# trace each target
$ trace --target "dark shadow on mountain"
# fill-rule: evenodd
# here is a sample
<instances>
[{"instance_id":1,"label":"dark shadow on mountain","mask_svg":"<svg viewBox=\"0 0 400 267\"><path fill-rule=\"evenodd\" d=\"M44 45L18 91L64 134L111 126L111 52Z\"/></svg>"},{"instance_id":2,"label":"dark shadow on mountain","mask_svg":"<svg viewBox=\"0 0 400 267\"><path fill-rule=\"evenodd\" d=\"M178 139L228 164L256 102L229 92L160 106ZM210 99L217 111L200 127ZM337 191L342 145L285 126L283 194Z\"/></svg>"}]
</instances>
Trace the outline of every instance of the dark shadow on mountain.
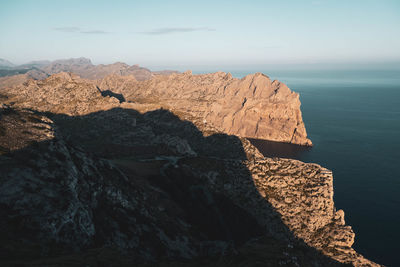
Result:
<instances>
[{"instance_id":1,"label":"dark shadow on mountain","mask_svg":"<svg viewBox=\"0 0 400 267\"><path fill-rule=\"evenodd\" d=\"M312 149L312 147L304 146L288 143L269 141L270 140L254 139L248 138L252 145L253 145L266 157L275 157L295 159L300 159L302 154L306 153Z\"/></svg>"},{"instance_id":2,"label":"dark shadow on mountain","mask_svg":"<svg viewBox=\"0 0 400 267\"><path fill-rule=\"evenodd\" d=\"M109 96L110 97L114 97L119 100L120 103L126 102L125 97L121 94L115 93L110 90L103 90L105 91L100 90L100 88L96 86L96 87L103 97Z\"/></svg>"},{"instance_id":3,"label":"dark shadow on mountain","mask_svg":"<svg viewBox=\"0 0 400 267\"><path fill-rule=\"evenodd\" d=\"M117 108L81 116L75 116L27 111L1 110L0 123L0 225L0 266L39 266L43 265L62 266L136 266L149 263L153 266L234 266L275 266L284 260L296 258L296 262L301 266L336 266L341 264L327 257L294 236L280 218L279 214L267 200L260 195L244 162L248 158L238 137L222 134L206 136L191 122L182 120L171 112L162 109L143 113L129 109ZM250 207L243 204L250 197L271 219L269 224L262 223L263 219L255 217ZM245 183L249 188L243 195L240 190ZM43 120L44 116L52 119L54 123ZM53 137L50 127L55 131Z\"/></svg>"},{"instance_id":4,"label":"dark shadow on mountain","mask_svg":"<svg viewBox=\"0 0 400 267\"><path fill-rule=\"evenodd\" d=\"M23 74L24 74L31 70L29 69L0 69L0 77L4 77L9 76Z\"/></svg>"}]
</instances>

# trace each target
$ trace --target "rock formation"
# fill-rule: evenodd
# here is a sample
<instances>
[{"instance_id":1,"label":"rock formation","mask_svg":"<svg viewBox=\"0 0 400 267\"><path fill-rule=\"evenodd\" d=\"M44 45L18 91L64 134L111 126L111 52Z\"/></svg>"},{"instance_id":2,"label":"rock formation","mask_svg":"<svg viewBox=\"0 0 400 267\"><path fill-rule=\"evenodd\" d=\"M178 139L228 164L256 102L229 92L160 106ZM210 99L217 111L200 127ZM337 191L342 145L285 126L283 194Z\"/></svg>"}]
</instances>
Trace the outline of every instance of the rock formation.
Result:
<instances>
[{"instance_id":1,"label":"rock formation","mask_svg":"<svg viewBox=\"0 0 400 267\"><path fill-rule=\"evenodd\" d=\"M284 84L277 81L271 81L267 76L260 73L249 75L241 79L234 78L229 74L221 72L202 75L192 75L190 71L182 74L174 74L167 76L156 77L148 81L140 82L125 79L121 77L110 76L103 79L99 84L99 88L123 94L128 101L135 103L156 103L175 112L187 114L210 125L219 131L244 137L262 139L304 145L312 145L311 141L307 137L306 130L301 116L299 95L293 92Z\"/></svg>"},{"instance_id":2,"label":"rock formation","mask_svg":"<svg viewBox=\"0 0 400 267\"><path fill-rule=\"evenodd\" d=\"M55 113L63 113L73 115L86 114L95 111L119 106L119 101L113 97L103 98L98 88L91 82L80 78L74 74L62 72L51 76L44 80L29 80L21 85L5 89L2 94L7 94L8 102L14 102L16 106L31 108L40 111L47 111Z\"/></svg>"},{"instance_id":3,"label":"rock formation","mask_svg":"<svg viewBox=\"0 0 400 267\"><path fill-rule=\"evenodd\" d=\"M138 81L132 76L111 75L95 83L67 73L61 73L51 76L45 80L35 81L31 80L22 85L6 90L11 102L21 103L22 107L33 107L42 110L73 115L82 114L98 110L102 105L104 110L118 105L113 97L106 104L100 93L106 91L123 95L126 102L125 106L135 107L136 104L155 104L159 107L167 108L174 112L181 113L208 124L218 131L243 137L262 139L304 145L312 145L311 141L307 137L306 130L301 116L299 95L291 91L286 85L276 81L272 81L266 76L259 73L247 76L242 79L232 78L230 74L220 73L201 75L193 75L189 72L182 74L174 74L167 76L159 76L147 81Z\"/></svg>"},{"instance_id":4,"label":"rock formation","mask_svg":"<svg viewBox=\"0 0 400 267\"><path fill-rule=\"evenodd\" d=\"M330 171L318 165L295 160L263 157L245 136L309 145L301 115L299 96L284 85L261 74L249 75L242 79L236 79L225 73L194 75L188 73L158 76L146 81L138 81L134 77L113 75L97 81L86 80L69 73L55 74L42 81L31 80L23 84L2 89L0 97L0 170L1 259L0 265L48 265L55 262L59 265L74 261L78 266L93 261L110 262L109 266L129 266L154 262L169 262L174 266L223 265L254 266L261 263L268 266L339 266L343 263L355 266L379 266L353 251L354 232L345 224L343 211L335 209L333 198L333 177ZM116 99L121 94L125 100Z\"/></svg>"}]
</instances>

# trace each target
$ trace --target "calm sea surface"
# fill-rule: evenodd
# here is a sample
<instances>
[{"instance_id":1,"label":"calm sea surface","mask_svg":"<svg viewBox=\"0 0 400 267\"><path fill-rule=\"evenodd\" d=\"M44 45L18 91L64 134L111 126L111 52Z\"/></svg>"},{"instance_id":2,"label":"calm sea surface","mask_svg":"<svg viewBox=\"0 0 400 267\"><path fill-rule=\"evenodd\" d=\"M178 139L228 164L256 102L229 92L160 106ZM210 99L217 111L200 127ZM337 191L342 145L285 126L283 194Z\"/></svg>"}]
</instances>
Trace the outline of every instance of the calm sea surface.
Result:
<instances>
[{"instance_id":1,"label":"calm sea surface","mask_svg":"<svg viewBox=\"0 0 400 267\"><path fill-rule=\"evenodd\" d=\"M294 158L307 162L314 162L333 170L336 208L344 210L346 223L352 226L356 234L355 249L369 259L388 266L400 266L400 185L400 71L373 71L369 70L359 71L334 71L330 70L312 71L292 71L250 70L248 71L231 71L232 75L239 78L256 71L266 73L272 80L276 79L287 84L294 91L300 93L301 109L308 134L314 145L312 149L308 150L284 147L281 150L282 156ZM267 154L276 147L257 141L256 145Z\"/></svg>"}]
</instances>

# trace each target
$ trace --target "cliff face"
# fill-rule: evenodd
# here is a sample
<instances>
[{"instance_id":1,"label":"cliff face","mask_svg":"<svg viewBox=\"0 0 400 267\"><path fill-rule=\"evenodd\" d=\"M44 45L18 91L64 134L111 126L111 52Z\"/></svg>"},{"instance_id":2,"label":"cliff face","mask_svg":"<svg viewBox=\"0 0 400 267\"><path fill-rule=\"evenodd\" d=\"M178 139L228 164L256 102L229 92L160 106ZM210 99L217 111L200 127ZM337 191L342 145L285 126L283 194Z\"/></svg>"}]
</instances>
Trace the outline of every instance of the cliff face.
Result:
<instances>
[{"instance_id":1,"label":"cliff face","mask_svg":"<svg viewBox=\"0 0 400 267\"><path fill-rule=\"evenodd\" d=\"M122 95L127 105L135 106L137 104L151 104L191 116L195 119L208 124L218 131L243 137L262 139L304 145L313 145L308 138L301 114L299 95L291 91L286 85L276 81L272 81L266 76L259 73L247 76L242 79L232 78L230 74L220 73L201 75L193 75L189 73L158 76L148 81L138 81L132 76L111 75L95 83L87 80L81 79L76 75L65 73L60 73L43 80L35 81L31 80L22 85L6 90L9 97L13 96L13 101L19 103L25 107L35 107L39 110L47 110L53 112L61 112L72 115L83 114L99 109L105 109L118 106L116 99L112 98L106 103L101 96L101 91Z\"/></svg>"},{"instance_id":2,"label":"cliff face","mask_svg":"<svg viewBox=\"0 0 400 267\"><path fill-rule=\"evenodd\" d=\"M269 136L291 141L282 131L293 131L290 138L299 143L305 142L298 95L292 92L284 85L261 74L250 75L240 80L223 73L196 75L188 73L156 77L151 80L139 82L135 79L114 75L97 82L88 81L67 73L61 73L40 81L33 81L1 91L2 108L0 114L0 204L1 220L0 255L11 264L49 265L40 255L57 257L61 254L79 252L74 259L82 265L96 251L104 257L116 248L124 252L127 266L134 264L195 259L182 266L192 266L202 258L206 264L217 264L212 257L219 256L218 264L253 266L260 262L273 266L335 266L345 263L357 266L377 266L353 250L354 232L345 224L343 210L336 211L333 200L333 177L330 171L316 164L304 163L295 160L263 157L247 139L224 133L236 132L245 137L248 132L261 134L268 132ZM224 116L243 123L227 125ZM111 263L117 258L121 258L121 251L111 255ZM254 113L264 114L261 120ZM108 249L106 254L97 248ZM64 259L56 260L61 264Z\"/></svg>"},{"instance_id":3,"label":"cliff face","mask_svg":"<svg viewBox=\"0 0 400 267\"><path fill-rule=\"evenodd\" d=\"M244 137L262 139L304 145L313 145L308 138L301 114L299 95L293 92L284 84L277 81L272 81L266 76L260 73L249 75L241 79L232 78L231 74L221 73L198 75L193 75L189 72L174 75L156 77L148 81L138 82L112 76L104 78L98 85L103 90L110 90L123 94L127 100L136 103L152 103L156 102L171 110L187 114L210 125L219 131Z\"/></svg>"},{"instance_id":4,"label":"cliff face","mask_svg":"<svg viewBox=\"0 0 400 267\"><path fill-rule=\"evenodd\" d=\"M256 74L247 76L243 79L230 81L229 85L224 89L225 91L211 106L205 117L207 122L209 121L217 127L230 134L234 134L239 136L305 145L312 145L311 141L307 137L306 130L301 116L299 95L291 91L286 85L276 81L272 81L265 75L258 73Z\"/></svg>"}]
</instances>

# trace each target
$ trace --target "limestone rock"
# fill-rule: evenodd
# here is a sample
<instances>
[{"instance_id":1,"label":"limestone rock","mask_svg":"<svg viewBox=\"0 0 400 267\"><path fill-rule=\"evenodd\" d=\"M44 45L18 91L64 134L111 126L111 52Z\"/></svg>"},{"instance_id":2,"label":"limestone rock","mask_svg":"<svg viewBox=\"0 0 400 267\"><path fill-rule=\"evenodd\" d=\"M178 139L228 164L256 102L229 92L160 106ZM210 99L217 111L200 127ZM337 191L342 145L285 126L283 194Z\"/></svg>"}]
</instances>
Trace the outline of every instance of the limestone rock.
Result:
<instances>
[{"instance_id":1,"label":"limestone rock","mask_svg":"<svg viewBox=\"0 0 400 267\"><path fill-rule=\"evenodd\" d=\"M62 72L51 76L44 80L29 80L23 84L9 88L7 91L7 98L9 102L16 102L15 106L33 108L39 111L47 111L55 113L62 113L74 115L87 113L103 109L108 109L119 106L119 100L113 97L103 97L100 90L93 84L88 81L81 79L76 75L71 73Z\"/></svg>"},{"instance_id":2,"label":"limestone rock","mask_svg":"<svg viewBox=\"0 0 400 267\"><path fill-rule=\"evenodd\" d=\"M156 100L159 106L163 106L175 112L183 112L190 115L200 121L204 121L218 131L243 137L255 138L304 145L313 145L307 136L301 113L299 95L293 92L284 84L277 81L272 81L266 76L260 73L249 75L241 79L237 79L228 74L222 72L200 75L193 75L190 71L182 74L174 74L164 77L156 77L148 81L139 82L122 77L107 77L100 82L99 87L103 90L110 90L123 94L128 101L136 103L152 103Z\"/></svg>"},{"instance_id":3,"label":"limestone rock","mask_svg":"<svg viewBox=\"0 0 400 267\"><path fill-rule=\"evenodd\" d=\"M101 80L94 82L80 78L74 74L62 72L51 76L44 80L33 81L29 80L22 84L5 88L4 93L10 101L24 107L38 107L38 110L70 114L80 114L107 109L118 106L117 100L121 102L125 101L136 104L153 104L157 107L164 107L172 111L190 116L192 121L199 121L201 125L205 123L213 130L238 136L305 145L313 144L308 138L301 114L299 95L293 92L285 85L277 81L272 81L265 75L258 73L239 79L234 78L230 75L222 72L202 75L194 75L190 72L165 76L157 76L147 81L139 81L133 76L110 75ZM102 92L110 92L109 99L102 98ZM112 96L120 95L118 99Z\"/></svg>"}]
</instances>

